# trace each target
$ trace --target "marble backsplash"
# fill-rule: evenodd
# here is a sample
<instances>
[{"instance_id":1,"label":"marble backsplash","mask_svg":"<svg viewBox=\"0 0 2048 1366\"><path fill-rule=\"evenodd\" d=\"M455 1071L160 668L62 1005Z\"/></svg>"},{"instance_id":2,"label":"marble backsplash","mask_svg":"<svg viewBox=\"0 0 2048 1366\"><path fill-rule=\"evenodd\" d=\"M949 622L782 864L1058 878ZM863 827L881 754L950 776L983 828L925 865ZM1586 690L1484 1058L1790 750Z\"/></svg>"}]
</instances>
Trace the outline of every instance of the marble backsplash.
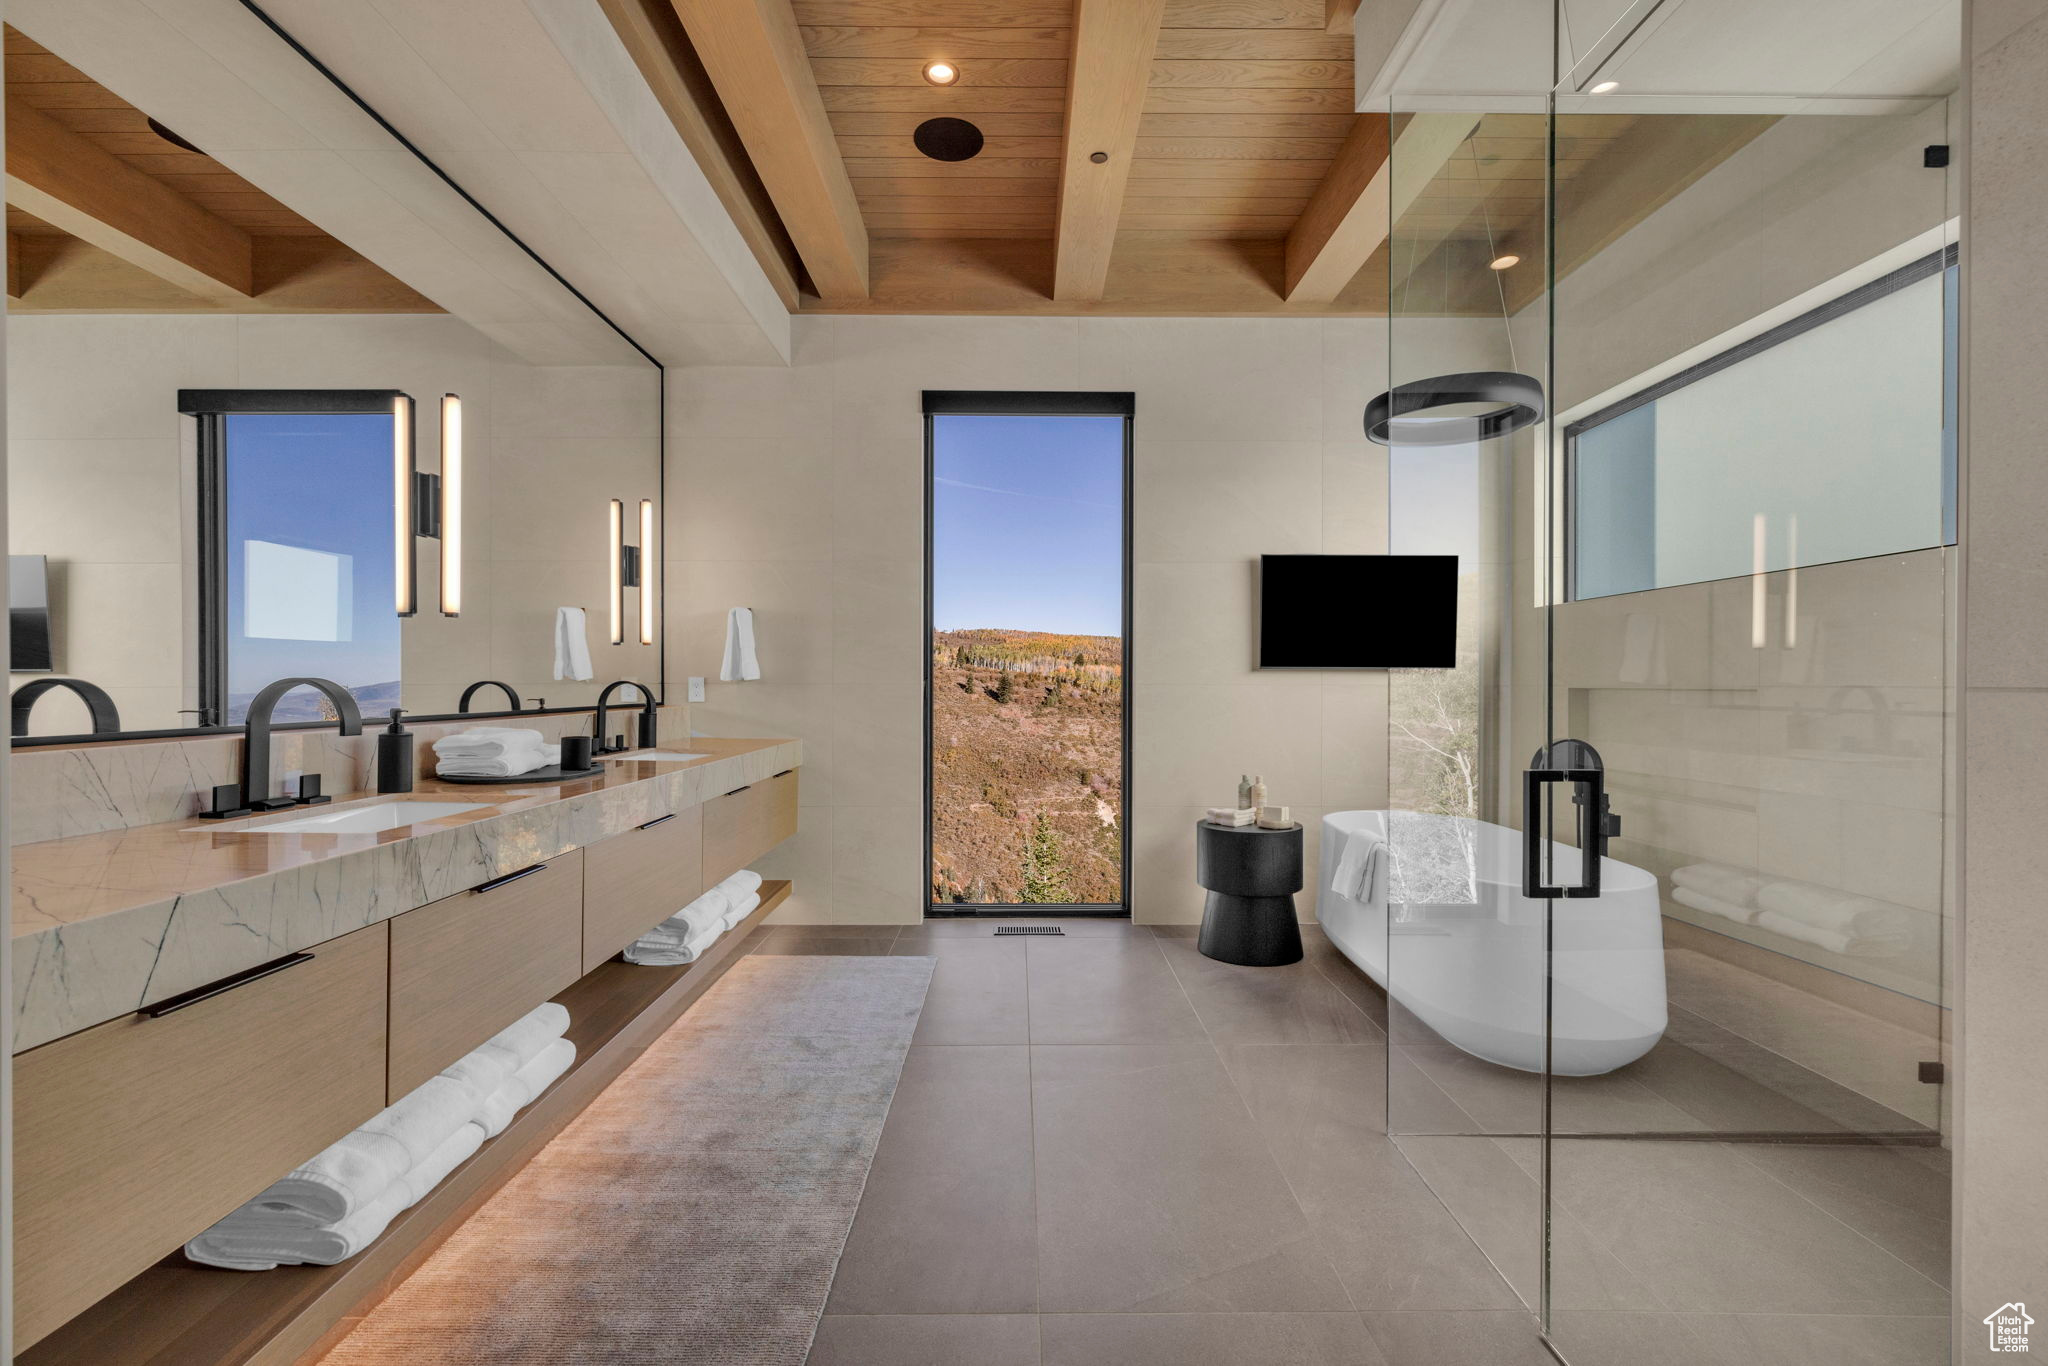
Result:
<instances>
[{"instance_id":1,"label":"marble backsplash","mask_svg":"<svg viewBox=\"0 0 2048 1366\"><path fill-rule=\"evenodd\" d=\"M243 740L238 734L161 740L115 741L82 745L14 748L9 756L11 843L17 845L190 818L207 807L213 786L239 780ZM319 773L325 793L360 792L372 787L377 725L367 718L363 735L344 738L329 731L277 731L272 736L273 791L281 791L288 774ZM511 724L507 718L478 718L474 721L410 723L419 777L432 775L432 741L472 726ZM569 712L518 719L518 724L540 731L551 740L590 730L590 712ZM684 704L660 708L659 741L678 746L689 737L689 708ZM637 723L636 708L614 709L614 733Z\"/></svg>"}]
</instances>

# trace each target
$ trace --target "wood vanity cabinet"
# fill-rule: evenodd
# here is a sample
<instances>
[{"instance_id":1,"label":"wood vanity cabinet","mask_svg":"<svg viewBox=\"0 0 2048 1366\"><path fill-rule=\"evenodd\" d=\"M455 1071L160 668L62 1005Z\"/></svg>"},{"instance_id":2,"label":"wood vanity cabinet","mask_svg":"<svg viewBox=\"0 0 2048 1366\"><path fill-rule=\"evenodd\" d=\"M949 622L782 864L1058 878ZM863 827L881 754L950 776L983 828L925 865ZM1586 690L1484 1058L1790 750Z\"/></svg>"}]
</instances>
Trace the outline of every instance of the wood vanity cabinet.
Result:
<instances>
[{"instance_id":1,"label":"wood vanity cabinet","mask_svg":"<svg viewBox=\"0 0 2048 1366\"><path fill-rule=\"evenodd\" d=\"M798 812L798 771L791 769L709 800L703 806L703 875L706 886L713 885L744 868L796 832Z\"/></svg>"},{"instance_id":2,"label":"wood vanity cabinet","mask_svg":"<svg viewBox=\"0 0 2048 1366\"><path fill-rule=\"evenodd\" d=\"M583 975L581 944L584 849L573 849L529 870L521 870L392 918L390 922L390 1048L387 1096L393 1103Z\"/></svg>"},{"instance_id":3,"label":"wood vanity cabinet","mask_svg":"<svg viewBox=\"0 0 2048 1366\"><path fill-rule=\"evenodd\" d=\"M383 1107L385 1094L387 925L380 923L324 943L291 965L181 1006L177 997L154 1006L169 1013L129 1015L27 1051L14 1058L15 1325L17 1349L25 1348L157 1261Z\"/></svg>"},{"instance_id":4,"label":"wood vanity cabinet","mask_svg":"<svg viewBox=\"0 0 2048 1366\"><path fill-rule=\"evenodd\" d=\"M586 848L581 970L589 973L661 921L683 909L708 886L703 877L703 806L692 806Z\"/></svg>"}]
</instances>

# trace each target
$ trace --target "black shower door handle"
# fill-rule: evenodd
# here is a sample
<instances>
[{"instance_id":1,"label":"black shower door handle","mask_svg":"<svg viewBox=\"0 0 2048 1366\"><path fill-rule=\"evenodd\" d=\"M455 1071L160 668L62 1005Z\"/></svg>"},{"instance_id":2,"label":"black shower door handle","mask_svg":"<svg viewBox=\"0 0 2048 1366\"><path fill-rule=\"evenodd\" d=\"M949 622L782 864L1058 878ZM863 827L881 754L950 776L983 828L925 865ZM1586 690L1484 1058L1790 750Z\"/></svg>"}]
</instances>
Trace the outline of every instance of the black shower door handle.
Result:
<instances>
[{"instance_id":1,"label":"black shower door handle","mask_svg":"<svg viewBox=\"0 0 2048 1366\"><path fill-rule=\"evenodd\" d=\"M1525 771L1524 802L1523 895L1533 899L1561 899L1597 898L1601 893L1599 828L1604 802L1604 771L1600 769L1530 769ZM1547 785L1570 782L1578 789L1578 843L1582 855L1583 883L1577 886L1557 886L1543 882L1542 853L1546 843L1542 833L1543 792Z\"/></svg>"}]
</instances>

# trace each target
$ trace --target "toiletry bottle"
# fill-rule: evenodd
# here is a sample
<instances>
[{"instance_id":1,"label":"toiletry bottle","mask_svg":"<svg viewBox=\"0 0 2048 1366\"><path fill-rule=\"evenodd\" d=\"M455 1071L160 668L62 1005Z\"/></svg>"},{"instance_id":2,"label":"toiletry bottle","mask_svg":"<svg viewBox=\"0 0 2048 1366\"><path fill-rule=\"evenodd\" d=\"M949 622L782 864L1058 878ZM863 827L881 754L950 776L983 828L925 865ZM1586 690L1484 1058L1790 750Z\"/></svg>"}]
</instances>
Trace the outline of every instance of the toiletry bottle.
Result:
<instances>
[{"instance_id":1,"label":"toiletry bottle","mask_svg":"<svg viewBox=\"0 0 2048 1366\"><path fill-rule=\"evenodd\" d=\"M1268 791L1262 775L1257 775L1253 778L1245 806L1255 809L1262 807L1267 804Z\"/></svg>"},{"instance_id":2,"label":"toiletry bottle","mask_svg":"<svg viewBox=\"0 0 2048 1366\"><path fill-rule=\"evenodd\" d=\"M378 736L376 766L377 792L382 793L402 793L412 791L414 786L414 736L402 726L402 710L395 708L390 711L390 725Z\"/></svg>"},{"instance_id":3,"label":"toiletry bottle","mask_svg":"<svg viewBox=\"0 0 2048 1366\"><path fill-rule=\"evenodd\" d=\"M1242 810L1251 806L1251 790L1252 780L1249 774L1243 774L1238 785L1236 808Z\"/></svg>"}]
</instances>

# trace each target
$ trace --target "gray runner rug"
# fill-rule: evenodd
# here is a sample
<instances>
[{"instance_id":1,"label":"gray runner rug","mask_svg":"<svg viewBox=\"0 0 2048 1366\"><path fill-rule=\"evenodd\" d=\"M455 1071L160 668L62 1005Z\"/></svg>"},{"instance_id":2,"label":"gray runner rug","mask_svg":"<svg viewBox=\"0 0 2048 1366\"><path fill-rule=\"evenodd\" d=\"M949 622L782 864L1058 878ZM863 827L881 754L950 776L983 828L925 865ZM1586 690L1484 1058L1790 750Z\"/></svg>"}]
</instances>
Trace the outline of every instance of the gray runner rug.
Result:
<instances>
[{"instance_id":1,"label":"gray runner rug","mask_svg":"<svg viewBox=\"0 0 2048 1366\"><path fill-rule=\"evenodd\" d=\"M930 957L753 956L740 960L691 1010L328 1354L323 1366L492 1366L687 1363L691 1366L803 1366L845 1243L933 971Z\"/></svg>"}]
</instances>

